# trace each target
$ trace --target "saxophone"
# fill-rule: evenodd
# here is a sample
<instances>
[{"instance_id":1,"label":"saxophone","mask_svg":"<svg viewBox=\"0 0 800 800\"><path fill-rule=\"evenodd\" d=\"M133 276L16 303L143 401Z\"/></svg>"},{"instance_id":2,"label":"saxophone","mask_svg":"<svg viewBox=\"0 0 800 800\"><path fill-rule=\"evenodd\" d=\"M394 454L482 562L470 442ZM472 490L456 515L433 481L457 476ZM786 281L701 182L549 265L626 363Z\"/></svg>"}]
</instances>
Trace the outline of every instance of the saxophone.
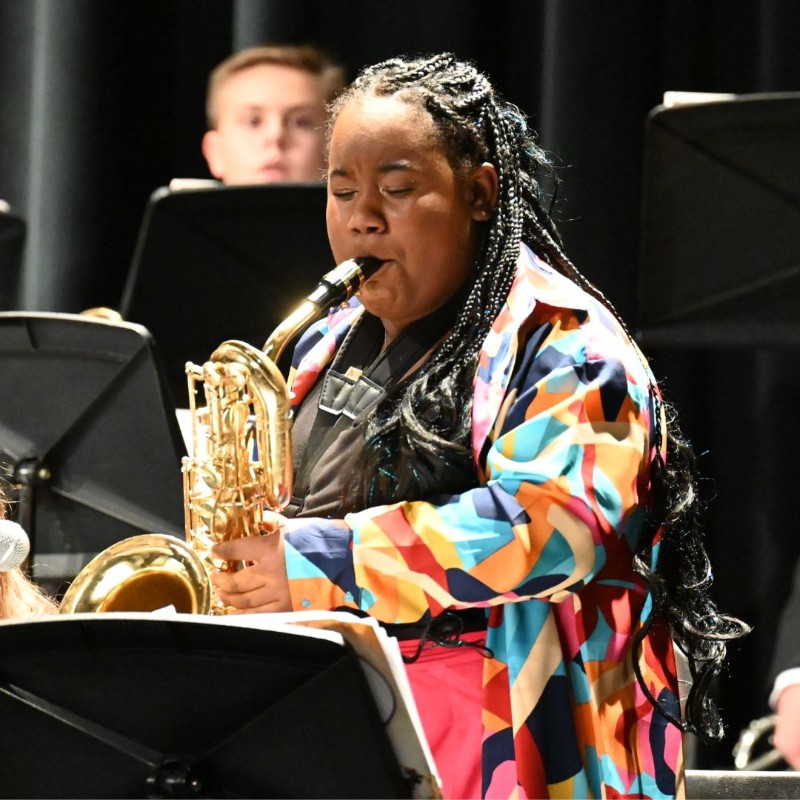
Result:
<instances>
[{"instance_id":1,"label":"saxophone","mask_svg":"<svg viewBox=\"0 0 800 800\"><path fill-rule=\"evenodd\" d=\"M313 292L273 331L261 349L242 341L224 341L203 365L186 364L192 426L192 454L182 461L186 540L160 533L141 534L117 542L93 558L71 583L60 604L61 613L124 611L150 611L170 606L182 613L223 614L227 611L216 596L209 578L211 571L241 567L213 560L209 551L216 542L259 534L265 511L282 511L292 497L291 416L288 387L276 363L289 342L309 324L323 315L328 308L348 300L381 265L374 259L350 259L327 273ZM201 383L206 404L198 408L195 400Z\"/></svg>"}]
</instances>

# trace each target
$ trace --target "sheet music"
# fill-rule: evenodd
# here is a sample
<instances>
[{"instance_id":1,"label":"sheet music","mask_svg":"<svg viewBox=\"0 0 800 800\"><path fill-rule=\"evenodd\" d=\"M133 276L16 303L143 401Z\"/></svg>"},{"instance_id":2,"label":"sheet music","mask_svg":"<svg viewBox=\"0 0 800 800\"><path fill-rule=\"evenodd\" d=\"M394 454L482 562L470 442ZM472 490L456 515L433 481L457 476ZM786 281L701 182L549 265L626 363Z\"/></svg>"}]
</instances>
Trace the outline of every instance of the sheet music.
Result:
<instances>
[{"instance_id":1,"label":"sheet music","mask_svg":"<svg viewBox=\"0 0 800 800\"><path fill-rule=\"evenodd\" d=\"M694 105L702 103L722 102L736 99L738 95L731 93L717 93L701 92L679 91L666 91L663 96L663 106L669 108L686 105Z\"/></svg>"},{"instance_id":2,"label":"sheet music","mask_svg":"<svg viewBox=\"0 0 800 800\"><path fill-rule=\"evenodd\" d=\"M364 662L378 673L379 678L364 669L381 712L386 708L387 699L383 696L389 686L394 698L393 713L387 723L387 732L401 767L410 774L420 776L414 788L413 798L441 798L441 782L418 713L397 640L391 636L372 618L363 618L344 612L301 611L267 616L282 618L290 625L321 629L341 634Z\"/></svg>"}]
</instances>

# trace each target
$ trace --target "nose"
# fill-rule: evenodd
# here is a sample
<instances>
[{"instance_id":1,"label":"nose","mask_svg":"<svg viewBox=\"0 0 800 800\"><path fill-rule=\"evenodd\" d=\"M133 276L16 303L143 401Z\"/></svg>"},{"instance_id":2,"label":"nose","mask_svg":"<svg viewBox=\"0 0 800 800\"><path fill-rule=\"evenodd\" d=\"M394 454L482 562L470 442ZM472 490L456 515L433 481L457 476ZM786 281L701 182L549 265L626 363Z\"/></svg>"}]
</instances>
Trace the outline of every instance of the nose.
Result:
<instances>
[{"instance_id":1,"label":"nose","mask_svg":"<svg viewBox=\"0 0 800 800\"><path fill-rule=\"evenodd\" d=\"M285 123L281 116L276 114L269 114L264 118L261 128L262 138L264 142L278 146L282 146L285 141L287 132Z\"/></svg>"},{"instance_id":2,"label":"nose","mask_svg":"<svg viewBox=\"0 0 800 800\"><path fill-rule=\"evenodd\" d=\"M386 220L375 197L370 193L358 193L351 202L348 226L351 232L359 234L372 234L381 233L386 230Z\"/></svg>"}]
</instances>

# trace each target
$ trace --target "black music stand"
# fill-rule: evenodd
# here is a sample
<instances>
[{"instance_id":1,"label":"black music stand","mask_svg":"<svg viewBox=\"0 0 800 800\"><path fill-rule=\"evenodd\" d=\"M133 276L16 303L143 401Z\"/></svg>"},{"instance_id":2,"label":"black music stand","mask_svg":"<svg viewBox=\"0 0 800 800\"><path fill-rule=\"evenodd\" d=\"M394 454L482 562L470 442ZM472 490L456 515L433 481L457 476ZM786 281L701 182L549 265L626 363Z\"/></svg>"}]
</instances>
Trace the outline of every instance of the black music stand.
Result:
<instances>
[{"instance_id":1,"label":"black music stand","mask_svg":"<svg viewBox=\"0 0 800 800\"><path fill-rule=\"evenodd\" d=\"M16 308L20 273L23 253L26 236L26 225L24 220L9 211L0 209L0 311L9 310Z\"/></svg>"},{"instance_id":2,"label":"black music stand","mask_svg":"<svg viewBox=\"0 0 800 800\"><path fill-rule=\"evenodd\" d=\"M203 363L223 340L239 339L261 347L271 332L318 283L323 274L334 266L328 242L325 221L326 188L321 183L254 186L223 186L175 191L162 188L153 193L146 208L120 308L123 318L144 325L153 335L165 365L168 382L178 407L187 407L185 362Z\"/></svg>"},{"instance_id":3,"label":"black music stand","mask_svg":"<svg viewBox=\"0 0 800 800\"><path fill-rule=\"evenodd\" d=\"M800 797L800 775L793 771L744 771L722 770L686 770L686 800L736 800L741 797L750 800L793 800Z\"/></svg>"},{"instance_id":4,"label":"black music stand","mask_svg":"<svg viewBox=\"0 0 800 800\"><path fill-rule=\"evenodd\" d=\"M169 404L151 336L141 326L100 320L80 315L26 312L0 314L0 454L13 484L19 485L19 498L13 507L31 539L31 557L34 578L48 584L72 578L98 552L120 539L145 532L161 532L184 536L184 524L181 458L185 453L173 405Z\"/></svg>"},{"instance_id":5,"label":"black music stand","mask_svg":"<svg viewBox=\"0 0 800 800\"><path fill-rule=\"evenodd\" d=\"M0 624L0 796L19 798L249 797L254 798L411 798L417 778L402 771L385 729L391 715L382 717L354 651L335 635L316 631L258 630L204 618L126 614L91 614Z\"/></svg>"},{"instance_id":6,"label":"black music stand","mask_svg":"<svg viewBox=\"0 0 800 800\"><path fill-rule=\"evenodd\" d=\"M799 344L800 340L800 109L800 92L769 95L743 95L731 100L655 109L647 119L638 326L638 336L644 345L694 346Z\"/></svg>"}]
</instances>

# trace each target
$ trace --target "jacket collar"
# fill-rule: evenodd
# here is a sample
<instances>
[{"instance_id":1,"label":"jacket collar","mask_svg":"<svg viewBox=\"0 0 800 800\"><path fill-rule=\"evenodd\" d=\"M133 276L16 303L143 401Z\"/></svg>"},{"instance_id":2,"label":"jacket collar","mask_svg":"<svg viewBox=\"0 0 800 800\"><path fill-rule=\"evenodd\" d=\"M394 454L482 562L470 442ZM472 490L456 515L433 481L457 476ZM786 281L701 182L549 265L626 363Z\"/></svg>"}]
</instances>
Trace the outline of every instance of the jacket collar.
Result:
<instances>
[{"instance_id":1,"label":"jacket collar","mask_svg":"<svg viewBox=\"0 0 800 800\"><path fill-rule=\"evenodd\" d=\"M516 274L507 298L482 346L474 382L472 444L476 463L498 417L510 379L520 344L520 330L538 303L577 310L589 310L588 298L582 290L539 258L527 246L522 245L517 263ZM363 312L363 306L356 303L333 312L319 330L318 339L302 358L290 379L293 406L298 405L309 391L332 358L349 330Z\"/></svg>"},{"instance_id":2,"label":"jacket collar","mask_svg":"<svg viewBox=\"0 0 800 800\"><path fill-rule=\"evenodd\" d=\"M480 352L474 387L472 438L473 453L478 466L484 445L492 436L492 430L500 427L495 424L500 413L520 345L520 330L533 313L538 303L559 308L578 310L588 310L588 298L574 283L559 273L537 256L527 246L522 245L517 263L516 274L505 304L496 318Z\"/></svg>"}]
</instances>

